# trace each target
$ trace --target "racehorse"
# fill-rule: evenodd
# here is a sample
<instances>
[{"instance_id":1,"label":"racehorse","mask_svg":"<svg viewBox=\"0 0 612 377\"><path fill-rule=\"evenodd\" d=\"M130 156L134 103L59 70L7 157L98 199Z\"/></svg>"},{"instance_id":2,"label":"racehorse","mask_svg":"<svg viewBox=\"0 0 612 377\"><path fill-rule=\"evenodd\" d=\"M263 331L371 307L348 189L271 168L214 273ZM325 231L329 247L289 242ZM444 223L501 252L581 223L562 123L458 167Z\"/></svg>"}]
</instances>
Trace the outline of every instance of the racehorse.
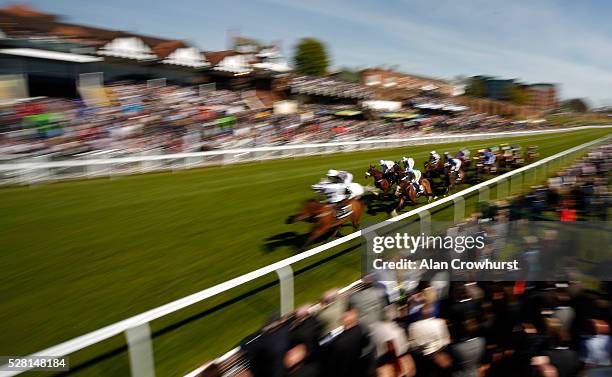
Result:
<instances>
[{"instance_id":1,"label":"racehorse","mask_svg":"<svg viewBox=\"0 0 612 377\"><path fill-rule=\"evenodd\" d=\"M446 186L445 193L446 196L455 185L458 181L464 182L465 174L463 170L459 169L457 173L452 172L450 166L445 166L444 171L444 185Z\"/></svg>"},{"instance_id":2,"label":"racehorse","mask_svg":"<svg viewBox=\"0 0 612 377\"><path fill-rule=\"evenodd\" d=\"M403 179L400 183L397 188L395 194L400 200L398 206L391 212L392 216L396 216L398 211L404 208L407 200L410 200L413 205L415 206L418 195L416 190L412 182L407 179ZM437 198L433 192L431 185L428 179L421 178L419 184L423 186L424 191L423 195L425 195L428 199L428 203Z\"/></svg>"},{"instance_id":3,"label":"racehorse","mask_svg":"<svg viewBox=\"0 0 612 377\"><path fill-rule=\"evenodd\" d=\"M476 165L476 174L479 175L489 175L497 173L498 169L497 168L498 163L497 160L492 164L486 164L483 162L479 161Z\"/></svg>"},{"instance_id":4,"label":"racehorse","mask_svg":"<svg viewBox=\"0 0 612 377\"><path fill-rule=\"evenodd\" d=\"M471 160L469 157L463 156L462 157L458 157L458 158L461 162L462 163L462 167L466 170L468 170L470 168L471 164Z\"/></svg>"},{"instance_id":5,"label":"racehorse","mask_svg":"<svg viewBox=\"0 0 612 377\"><path fill-rule=\"evenodd\" d=\"M396 163L390 171L390 176L392 177L393 183L399 184L401 181L406 175L405 169L399 164L401 163L396 162Z\"/></svg>"},{"instance_id":6,"label":"racehorse","mask_svg":"<svg viewBox=\"0 0 612 377\"><path fill-rule=\"evenodd\" d=\"M306 221L310 220L315 223L309 235L305 245L303 247L307 246L324 234L333 229L334 229L333 237L337 235L342 225L349 220L356 231L359 227L359 222L363 209L363 205L358 198L345 200L342 205L344 208L350 206L350 214L338 218L334 204L322 203L314 199L308 200L301 211L295 215L288 218L287 223L294 223L300 221Z\"/></svg>"},{"instance_id":7,"label":"racehorse","mask_svg":"<svg viewBox=\"0 0 612 377\"><path fill-rule=\"evenodd\" d=\"M372 164L365 173L365 178L372 177L375 182L375 187L382 190L383 194L388 194L393 184L392 180L386 178L383 173L375 168Z\"/></svg>"},{"instance_id":8,"label":"racehorse","mask_svg":"<svg viewBox=\"0 0 612 377\"><path fill-rule=\"evenodd\" d=\"M444 174L444 161L440 158L436 164L431 163L430 161L426 161L424 164L424 171L423 175L427 178L431 179L439 176L443 174Z\"/></svg>"}]
</instances>

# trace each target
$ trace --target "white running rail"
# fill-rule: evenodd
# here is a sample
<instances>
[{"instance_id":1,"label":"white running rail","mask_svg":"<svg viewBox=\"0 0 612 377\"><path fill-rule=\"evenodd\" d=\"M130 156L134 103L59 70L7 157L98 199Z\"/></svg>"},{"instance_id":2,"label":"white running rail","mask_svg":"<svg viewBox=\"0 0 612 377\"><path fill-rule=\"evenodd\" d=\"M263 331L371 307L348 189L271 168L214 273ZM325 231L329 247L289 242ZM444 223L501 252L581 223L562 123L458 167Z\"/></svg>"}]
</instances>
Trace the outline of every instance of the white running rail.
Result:
<instances>
[{"instance_id":1,"label":"white running rail","mask_svg":"<svg viewBox=\"0 0 612 377\"><path fill-rule=\"evenodd\" d=\"M312 144L301 144L265 147L218 150L203 152L182 153L162 155L148 155L150 152L128 157L102 158L88 157L58 161L51 161L46 157L37 157L26 159L0 159L0 185L25 185L57 180L90 178L142 173L167 170L178 170L190 168L275 159L387 148L395 148L410 145L419 145L435 143L447 143L503 137L514 137L612 127L612 125L600 126L591 125L580 127L486 133L453 134L395 139L368 140Z\"/></svg>"},{"instance_id":2,"label":"white running rail","mask_svg":"<svg viewBox=\"0 0 612 377\"><path fill-rule=\"evenodd\" d=\"M498 197L505 197L509 193L507 184L510 179L510 187L514 178L523 178L525 173L529 171L538 174L537 168L543 168L543 176L547 176L547 165L554 160L564 163L575 154L601 143L612 137L606 136L561 152L476 185L431 203L419 207L383 222L376 224L335 240L229 280L185 297L62 343L35 353L29 356L49 356L60 357L69 355L122 333L126 333L132 376L152 376L151 371L154 370L152 344L149 327L150 322L257 279L271 273L277 273L280 281L281 305L283 314L293 309L293 277L291 266L296 263L307 259L387 226L389 222L396 222L417 215L422 219L429 218L429 210L453 202L455 209L455 221L461 221L464 217L464 197L477 192L482 200L488 200L489 185L497 185ZM11 371L9 372L0 372L0 376L15 376L24 371Z\"/></svg>"}]
</instances>

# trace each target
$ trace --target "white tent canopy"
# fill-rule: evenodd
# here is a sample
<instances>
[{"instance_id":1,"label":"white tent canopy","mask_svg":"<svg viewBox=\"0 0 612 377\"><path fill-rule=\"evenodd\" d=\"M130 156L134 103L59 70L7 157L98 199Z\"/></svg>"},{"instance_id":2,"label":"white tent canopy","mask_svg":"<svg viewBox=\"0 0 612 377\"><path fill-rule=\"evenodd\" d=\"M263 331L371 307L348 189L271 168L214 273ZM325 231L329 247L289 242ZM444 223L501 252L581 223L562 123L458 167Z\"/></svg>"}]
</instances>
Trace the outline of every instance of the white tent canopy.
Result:
<instances>
[{"instance_id":1,"label":"white tent canopy","mask_svg":"<svg viewBox=\"0 0 612 377\"><path fill-rule=\"evenodd\" d=\"M397 101L370 100L368 101L363 101L362 104L365 107L369 109L381 111L398 111L401 109L402 103Z\"/></svg>"},{"instance_id":2,"label":"white tent canopy","mask_svg":"<svg viewBox=\"0 0 612 377\"><path fill-rule=\"evenodd\" d=\"M153 53L151 49L142 39L135 37L122 37L114 39L103 47L98 53L98 54L102 55L125 58L139 60L148 60L157 58L157 56Z\"/></svg>"},{"instance_id":3,"label":"white tent canopy","mask_svg":"<svg viewBox=\"0 0 612 377\"><path fill-rule=\"evenodd\" d=\"M201 52L197 48L193 47L182 47L184 48L179 48L174 51L161 62L165 64L170 64L190 67L195 68L199 68L204 67L209 65L202 57Z\"/></svg>"}]
</instances>

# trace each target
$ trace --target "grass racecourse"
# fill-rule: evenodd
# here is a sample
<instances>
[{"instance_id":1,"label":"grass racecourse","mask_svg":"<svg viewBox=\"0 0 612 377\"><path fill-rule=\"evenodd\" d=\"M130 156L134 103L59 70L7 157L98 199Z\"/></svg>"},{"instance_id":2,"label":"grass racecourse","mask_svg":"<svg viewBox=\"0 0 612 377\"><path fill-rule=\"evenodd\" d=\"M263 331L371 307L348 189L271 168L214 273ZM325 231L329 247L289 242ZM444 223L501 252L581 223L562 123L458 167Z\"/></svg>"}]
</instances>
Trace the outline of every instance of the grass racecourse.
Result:
<instances>
[{"instance_id":1,"label":"grass racecourse","mask_svg":"<svg viewBox=\"0 0 612 377\"><path fill-rule=\"evenodd\" d=\"M472 150L504 142L539 145L541 158L611 133L607 128L546 135L421 146L290 159L163 173L0 189L0 298L0 355L23 355L38 351L195 292L295 254L301 235L308 232L309 224L285 224L285 219L299 209L301 202L313 196L309 185L318 181L330 167L351 171L360 184L373 184L364 178L365 168L383 158L396 160L403 155L414 157L420 168L430 149L455 151L464 146ZM279 295L275 274L153 322L155 360L158 376L182 375L206 360L225 352L260 325L269 314L278 309ZM352 282L360 277L360 253L357 242L353 248L336 250L295 267L296 304L316 299L324 290ZM71 373L76 375L129 376L129 364L123 335L71 355ZM363 224L386 220L389 214L383 211L362 217ZM347 226L342 231L346 234L352 229ZM466 201L468 211L474 203Z\"/></svg>"}]
</instances>

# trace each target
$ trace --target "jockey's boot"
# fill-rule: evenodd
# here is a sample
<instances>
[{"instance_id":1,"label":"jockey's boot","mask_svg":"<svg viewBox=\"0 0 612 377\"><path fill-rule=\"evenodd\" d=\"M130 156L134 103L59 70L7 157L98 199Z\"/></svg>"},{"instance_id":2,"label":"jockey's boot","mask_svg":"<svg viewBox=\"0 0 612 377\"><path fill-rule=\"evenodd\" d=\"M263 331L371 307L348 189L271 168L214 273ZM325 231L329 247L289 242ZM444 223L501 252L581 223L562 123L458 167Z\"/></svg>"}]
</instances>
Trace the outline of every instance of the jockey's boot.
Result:
<instances>
[{"instance_id":1,"label":"jockey's boot","mask_svg":"<svg viewBox=\"0 0 612 377\"><path fill-rule=\"evenodd\" d=\"M412 182L413 187L417 196L420 194L420 185L418 183L414 182Z\"/></svg>"},{"instance_id":2,"label":"jockey's boot","mask_svg":"<svg viewBox=\"0 0 612 377\"><path fill-rule=\"evenodd\" d=\"M337 219L341 219L351 214L352 212L350 203L347 201L342 201L338 203L336 203L335 209L336 213L336 217Z\"/></svg>"}]
</instances>

